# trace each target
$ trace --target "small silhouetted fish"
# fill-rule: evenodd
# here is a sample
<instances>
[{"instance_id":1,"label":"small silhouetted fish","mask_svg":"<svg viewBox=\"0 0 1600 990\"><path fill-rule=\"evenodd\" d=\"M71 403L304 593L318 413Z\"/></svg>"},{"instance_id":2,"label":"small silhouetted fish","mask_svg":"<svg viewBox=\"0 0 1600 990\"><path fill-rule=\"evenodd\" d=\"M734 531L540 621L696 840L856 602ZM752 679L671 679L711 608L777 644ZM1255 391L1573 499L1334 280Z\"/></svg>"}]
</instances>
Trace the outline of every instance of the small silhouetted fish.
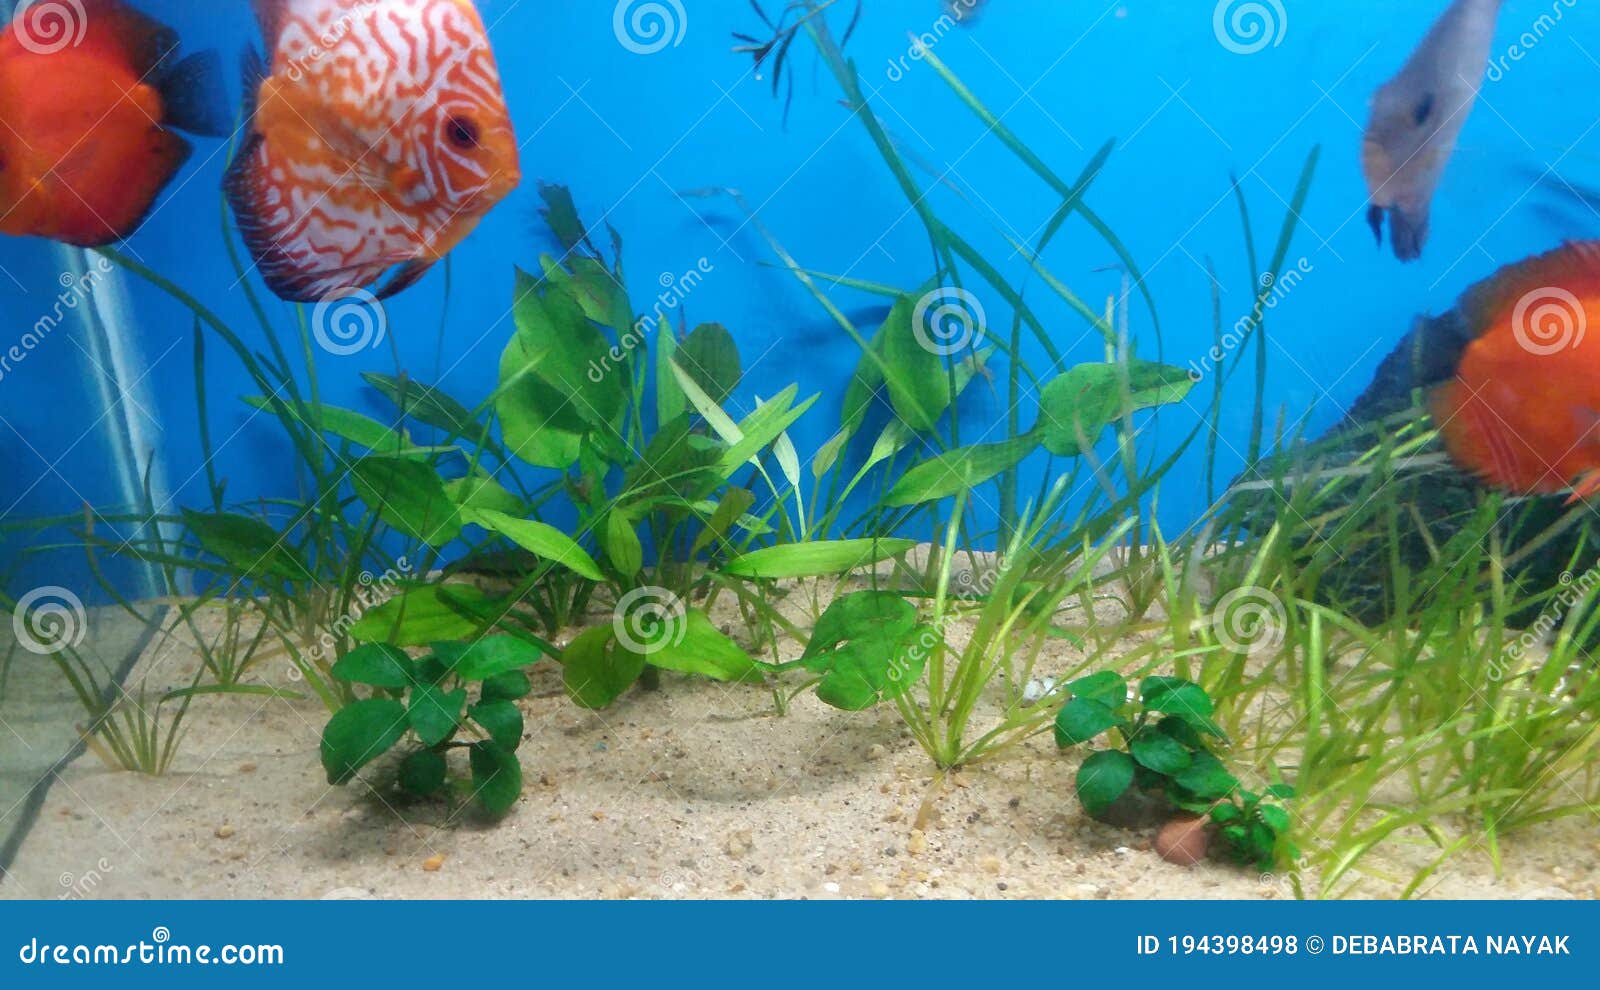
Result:
<instances>
[{"instance_id":1,"label":"small silhouetted fish","mask_svg":"<svg viewBox=\"0 0 1600 990\"><path fill-rule=\"evenodd\" d=\"M965 25L970 25L976 22L988 4L988 0L942 0L942 7L946 15L952 17L959 23Z\"/></svg>"},{"instance_id":2,"label":"small silhouetted fish","mask_svg":"<svg viewBox=\"0 0 1600 990\"><path fill-rule=\"evenodd\" d=\"M1479 93L1487 68L1498 16L1503 0L1455 0L1421 43L1399 74L1378 90L1364 143L1363 164L1371 196L1369 221L1381 244L1385 217L1389 220L1393 250L1401 261L1417 260L1428 237L1432 200Z\"/></svg>"}]
</instances>

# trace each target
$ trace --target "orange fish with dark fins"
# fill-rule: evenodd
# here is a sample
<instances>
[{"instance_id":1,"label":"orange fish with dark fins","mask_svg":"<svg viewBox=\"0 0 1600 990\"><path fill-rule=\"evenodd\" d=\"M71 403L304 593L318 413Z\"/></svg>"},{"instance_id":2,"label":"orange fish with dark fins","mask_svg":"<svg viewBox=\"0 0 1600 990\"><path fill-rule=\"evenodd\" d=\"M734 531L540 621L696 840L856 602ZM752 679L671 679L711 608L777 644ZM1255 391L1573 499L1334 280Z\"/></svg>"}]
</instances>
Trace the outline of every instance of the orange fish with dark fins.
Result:
<instances>
[{"instance_id":1,"label":"orange fish with dark fins","mask_svg":"<svg viewBox=\"0 0 1600 990\"><path fill-rule=\"evenodd\" d=\"M190 156L191 146L175 130L206 136L226 136L232 122L223 91L220 62L213 51L179 60L176 33L118 0L76 0L69 4L23 5L0 36L0 232L43 237L83 247L101 246L131 235Z\"/></svg>"},{"instance_id":2,"label":"orange fish with dark fins","mask_svg":"<svg viewBox=\"0 0 1600 990\"><path fill-rule=\"evenodd\" d=\"M225 187L243 237L269 289L290 301L315 301L375 285L387 272L394 272L376 295L386 297L412 284L470 233L481 218L520 183L518 149L485 27L471 0L254 0L269 54L266 66L247 66L245 87L250 119L248 135L228 173Z\"/></svg>"},{"instance_id":3,"label":"orange fish with dark fins","mask_svg":"<svg viewBox=\"0 0 1600 990\"><path fill-rule=\"evenodd\" d=\"M1552 494L1572 488L1571 502L1600 494L1600 337L1587 340L1591 319L1600 321L1600 241L1571 243L1555 251L1509 267L1468 292L1457 309L1473 338L1462 354L1455 379L1437 388L1430 397L1432 411L1453 461L1491 485L1518 494Z\"/></svg>"}]
</instances>

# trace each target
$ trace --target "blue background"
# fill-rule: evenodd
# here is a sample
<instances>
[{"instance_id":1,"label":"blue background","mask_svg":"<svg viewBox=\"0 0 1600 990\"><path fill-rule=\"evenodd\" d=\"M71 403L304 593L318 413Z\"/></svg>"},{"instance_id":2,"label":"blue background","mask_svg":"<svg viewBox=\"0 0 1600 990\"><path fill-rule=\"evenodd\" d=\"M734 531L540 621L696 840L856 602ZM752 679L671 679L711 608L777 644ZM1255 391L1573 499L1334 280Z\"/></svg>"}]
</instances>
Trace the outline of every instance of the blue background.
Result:
<instances>
[{"instance_id":1,"label":"blue background","mask_svg":"<svg viewBox=\"0 0 1600 990\"><path fill-rule=\"evenodd\" d=\"M1433 236L1422 263L1404 267L1372 244L1358 154L1370 93L1393 74L1445 4L1442 0L1286 0L1282 44L1245 56L1218 42L1210 0L1000 0L975 26L942 36L936 53L1062 176L1073 177L1107 138L1120 145L1089 198L1145 269L1166 329L1162 357L1184 367L1211 346L1211 292L1204 266L1212 258L1222 279L1225 326L1248 314L1257 275L1247 270L1229 173L1241 176L1264 265L1305 157L1320 143L1322 164L1291 255L1314 269L1272 315L1268 407L1315 432L1335 422L1416 315L1449 307L1461 290L1503 264L1597 230L1596 213L1537 182L1548 169L1600 184L1595 128L1600 111L1600 7L1581 4L1483 96L1436 202ZM840 395L859 354L794 280L768 266L773 255L729 202L681 197L704 186L736 186L759 208L761 220L805 266L914 289L932 274L926 236L825 69L802 40L792 51L796 94L789 120L746 56L730 54L731 32L762 33L745 0L687 0L683 44L649 56L628 52L613 33L611 0L488 0L482 3L523 150L524 185L455 252L441 368L435 366L445 281L438 272L387 305L405 370L474 406L494 388L497 359L508 338L512 262L531 268L551 245L537 218L536 179L571 185L586 221L619 229L636 309L644 310L663 273L684 273L704 257L716 268L686 302L688 322L723 322L739 341L749 375L733 405L741 411L792 382L825 399L794 431L803 459L835 430ZM1004 238L1032 241L1057 202L1047 188L1005 151L924 64L891 73L914 33L935 30L938 0L871 0L849 48L877 111L900 143L965 193L934 187L934 207L1017 282L1026 270ZM83 383L81 351L59 335L0 383L0 506L7 521L116 500L94 424L104 412ZM258 346L262 343L222 249L219 192L227 145L200 139L194 160L126 250L191 291ZM150 425L179 505L206 501L194 412L189 313L171 300L136 282L131 296L154 401ZM293 455L270 421L232 400L255 390L215 340L210 342L213 430L222 446L217 466L234 501L294 492ZM60 268L47 243L5 237L0 254L0 346L17 339L54 300ZM216 46L228 57L257 36L245 1L144 0L140 7L178 27L189 50ZM1094 306L1119 289L1113 253L1078 220L1051 245L1046 264ZM387 347L348 357L319 356L327 400L381 415L386 409L358 378L361 370L393 371ZM1070 360L1100 360L1100 340L1035 282L1029 294ZM1162 521L1179 528L1205 508L1195 453L1161 489ZM1219 478L1240 469L1250 413L1249 383L1237 378L1224 413ZM1496 57L1558 0L1507 0ZM968 440L1005 414L999 397L980 381L965 408ZM1160 441L1175 444L1202 415L1198 404L1162 414ZM1145 357L1156 356L1146 310L1134 308L1131 327ZM982 292L990 326L1009 329L1010 313ZM842 289L835 296L848 313L877 301ZM270 313L291 327L291 308L272 299Z\"/></svg>"}]
</instances>

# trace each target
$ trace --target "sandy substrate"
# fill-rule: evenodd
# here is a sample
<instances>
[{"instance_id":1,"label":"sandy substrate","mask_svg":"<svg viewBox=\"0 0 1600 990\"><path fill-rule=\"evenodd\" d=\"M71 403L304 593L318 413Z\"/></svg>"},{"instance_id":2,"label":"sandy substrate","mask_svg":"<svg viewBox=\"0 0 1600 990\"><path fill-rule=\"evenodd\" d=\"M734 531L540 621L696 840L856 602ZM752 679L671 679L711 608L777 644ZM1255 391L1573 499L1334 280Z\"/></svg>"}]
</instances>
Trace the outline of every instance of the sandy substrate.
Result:
<instances>
[{"instance_id":1,"label":"sandy substrate","mask_svg":"<svg viewBox=\"0 0 1600 990\"><path fill-rule=\"evenodd\" d=\"M1152 832L1119 830L1085 818L1071 792L1078 756L1059 754L1047 736L1006 757L939 780L890 707L856 715L834 711L806 692L783 717L774 714L771 693L667 675L659 691L633 691L607 712L584 712L565 700L554 666L544 665L525 701L524 796L505 819L492 823L440 801L406 802L391 789L327 786L316 753L325 712L315 704L256 698L204 698L191 711L183 746L170 773L161 779L109 770L91 754L66 768L0 889L5 898L597 898L1265 898L1293 896L1285 880L1220 864L1188 869L1163 863L1151 850ZM1505 879L1495 879L1485 854L1458 855L1424 889L1425 896L1467 898L1594 897L1600 884L1600 849L1590 825L1574 821L1521 833L1503 847ZM1357 895L1390 896L1428 856L1419 842L1415 864L1397 847L1391 877L1363 879ZM180 684L195 661L169 642L142 662L158 680Z\"/></svg>"}]
</instances>

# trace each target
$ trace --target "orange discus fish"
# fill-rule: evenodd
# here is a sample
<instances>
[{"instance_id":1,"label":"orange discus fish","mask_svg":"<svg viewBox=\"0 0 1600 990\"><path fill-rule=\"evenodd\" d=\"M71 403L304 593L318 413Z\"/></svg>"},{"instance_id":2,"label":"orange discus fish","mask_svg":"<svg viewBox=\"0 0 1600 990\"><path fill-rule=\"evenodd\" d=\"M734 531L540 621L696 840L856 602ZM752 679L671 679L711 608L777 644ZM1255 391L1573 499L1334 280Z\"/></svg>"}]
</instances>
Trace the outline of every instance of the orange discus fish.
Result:
<instances>
[{"instance_id":1,"label":"orange discus fish","mask_svg":"<svg viewBox=\"0 0 1600 990\"><path fill-rule=\"evenodd\" d=\"M1592 321L1600 328L1600 240L1569 244L1554 252L1508 267L1467 293L1458 308L1474 338L1464 351L1454 380L1436 389L1429 400L1452 460L1492 485L1519 494L1550 494L1573 488L1570 502L1600 494L1600 334L1589 340Z\"/></svg>"},{"instance_id":2,"label":"orange discus fish","mask_svg":"<svg viewBox=\"0 0 1600 990\"><path fill-rule=\"evenodd\" d=\"M231 129L219 61L214 51L179 60L176 33L118 0L77 0L64 4L23 5L0 36L0 232L43 237L82 247L100 246L130 236L192 153L190 146L173 128L207 136L225 136Z\"/></svg>"},{"instance_id":3,"label":"orange discus fish","mask_svg":"<svg viewBox=\"0 0 1600 990\"><path fill-rule=\"evenodd\" d=\"M377 294L382 298L408 287L467 236L485 214L520 183L518 149L484 25L471 0L253 0L270 53L269 65L245 69L249 133L227 175L226 190L244 239L269 288L287 301L315 301L343 291L371 287L391 268L396 271Z\"/></svg>"}]
</instances>

